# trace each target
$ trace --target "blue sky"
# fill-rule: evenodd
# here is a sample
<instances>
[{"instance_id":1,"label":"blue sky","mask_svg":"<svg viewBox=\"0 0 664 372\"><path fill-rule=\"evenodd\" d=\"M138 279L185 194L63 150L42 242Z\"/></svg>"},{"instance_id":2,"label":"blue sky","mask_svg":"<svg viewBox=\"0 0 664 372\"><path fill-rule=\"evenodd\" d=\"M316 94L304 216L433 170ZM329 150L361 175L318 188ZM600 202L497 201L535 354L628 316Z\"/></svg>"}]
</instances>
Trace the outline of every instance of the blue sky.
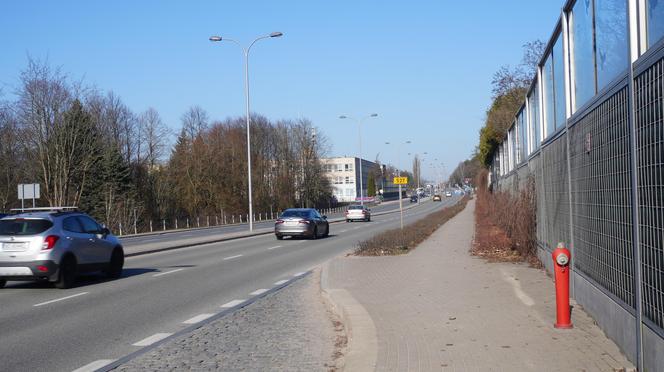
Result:
<instances>
[{"instance_id":1,"label":"blue sky","mask_svg":"<svg viewBox=\"0 0 664 372\"><path fill-rule=\"evenodd\" d=\"M242 54L235 44L208 42L210 34L231 37L246 44L258 36L275 31L284 32L284 37L257 42L250 56L252 110L273 119L307 117L331 140L330 156L357 155L357 127L353 122L338 119L338 115L360 116L375 112L380 116L363 124L363 158L397 164L396 149L383 142L413 141L401 149L401 165L411 167L407 153L428 152L424 176L435 177L427 165L435 158L445 163L448 173L473 151L490 100L491 76L502 64L519 64L523 44L536 39L549 40L564 0L462 1L233 1L17 1L5 2L0 17L0 86L6 99L11 99L29 55L60 67L72 77L103 90L113 90L136 113L153 106L176 133L180 123L180 117L191 105L200 105L215 119L244 115L243 70Z\"/></svg>"}]
</instances>

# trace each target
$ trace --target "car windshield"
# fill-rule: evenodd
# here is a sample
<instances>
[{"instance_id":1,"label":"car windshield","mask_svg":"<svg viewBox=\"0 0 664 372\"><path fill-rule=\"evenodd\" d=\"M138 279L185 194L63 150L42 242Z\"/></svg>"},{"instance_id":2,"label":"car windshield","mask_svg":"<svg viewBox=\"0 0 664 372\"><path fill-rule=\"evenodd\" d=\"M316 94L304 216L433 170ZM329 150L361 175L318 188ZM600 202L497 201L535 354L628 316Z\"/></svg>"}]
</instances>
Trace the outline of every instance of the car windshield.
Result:
<instances>
[{"instance_id":1,"label":"car windshield","mask_svg":"<svg viewBox=\"0 0 664 372\"><path fill-rule=\"evenodd\" d=\"M287 210L282 213L281 217L291 217L308 218L310 213L308 210Z\"/></svg>"},{"instance_id":2,"label":"car windshield","mask_svg":"<svg viewBox=\"0 0 664 372\"><path fill-rule=\"evenodd\" d=\"M6 219L0 220L0 235L8 236L11 235L34 235L39 234L47 230L54 225L51 221L43 219L18 219Z\"/></svg>"},{"instance_id":3,"label":"car windshield","mask_svg":"<svg viewBox=\"0 0 664 372\"><path fill-rule=\"evenodd\" d=\"M362 210L364 207L360 205L356 205L352 206L349 206L348 210Z\"/></svg>"}]
</instances>

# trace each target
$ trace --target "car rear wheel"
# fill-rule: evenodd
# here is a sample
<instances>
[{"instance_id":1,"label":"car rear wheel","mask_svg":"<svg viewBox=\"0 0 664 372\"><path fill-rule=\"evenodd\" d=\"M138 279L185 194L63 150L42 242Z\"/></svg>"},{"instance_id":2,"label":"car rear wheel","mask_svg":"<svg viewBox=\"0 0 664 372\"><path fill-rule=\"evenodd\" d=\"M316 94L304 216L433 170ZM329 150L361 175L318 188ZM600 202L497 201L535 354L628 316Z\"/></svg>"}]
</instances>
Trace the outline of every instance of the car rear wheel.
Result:
<instances>
[{"instance_id":1,"label":"car rear wheel","mask_svg":"<svg viewBox=\"0 0 664 372\"><path fill-rule=\"evenodd\" d=\"M71 288L74 285L76 277L76 263L75 259L70 256L64 258L60 264L58 278L54 285L58 288L63 289Z\"/></svg>"},{"instance_id":2,"label":"car rear wheel","mask_svg":"<svg viewBox=\"0 0 664 372\"><path fill-rule=\"evenodd\" d=\"M284 237L281 235L276 235L276 239L279 240L283 240Z\"/></svg>"},{"instance_id":3,"label":"car rear wheel","mask_svg":"<svg viewBox=\"0 0 664 372\"><path fill-rule=\"evenodd\" d=\"M312 239L314 239L314 240L318 238L318 231L317 227L314 227L313 233L312 235Z\"/></svg>"},{"instance_id":4,"label":"car rear wheel","mask_svg":"<svg viewBox=\"0 0 664 372\"><path fill-rule=\"evenodd\" d=\"M1 280L0 281L0 289L5 287L5 286L7 282L7 281L3 279Z\"/></svg>"},{"instance_id":5,"label":"car rear wheel","mask_svg":"<svg viewBox=\"0 0 664 372\"><path fill-rule=\"evenodd\" d=\"M112 279L116 279L120 277L122 273L122 270L124 262L124 254L121 248L117 248L113 251L109 265L105 272L108 277Z\"/></svg>"},{"instance_id":6,"label":"car rear wheel","mask_svg":"<svg viewBox=\"0 0 664 372\"><path fill-rule=\"evenodd\" d=\"M325 234L322 236L327 237L329 236L329 223L326 228Z\"/></svg>"}]
</instances>

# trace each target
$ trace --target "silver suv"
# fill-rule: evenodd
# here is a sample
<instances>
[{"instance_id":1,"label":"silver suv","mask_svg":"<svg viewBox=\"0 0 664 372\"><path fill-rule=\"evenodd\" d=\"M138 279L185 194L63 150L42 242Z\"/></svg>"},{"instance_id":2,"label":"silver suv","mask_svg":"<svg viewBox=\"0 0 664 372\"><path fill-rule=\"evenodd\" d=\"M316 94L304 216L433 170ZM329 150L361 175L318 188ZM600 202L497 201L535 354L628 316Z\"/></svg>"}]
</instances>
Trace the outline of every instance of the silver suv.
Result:
<instances>
[{"instance_id":1,"label":"silver suv","mask_svg":"<svg viewBox=\"0 0 664 372\"><path fill-rule=\"evenodd\" d=\"M51 210L49 211L34 211L6 216L0 219L0 288L5 287L7 280L42 280L52 282L59 288L68 288L74 286L77 273L102 271L112 278L120 277L124 263L124 251L118 239L106 228L101 226L87 214L76 211Z\"/></svg>"}]
</instances>

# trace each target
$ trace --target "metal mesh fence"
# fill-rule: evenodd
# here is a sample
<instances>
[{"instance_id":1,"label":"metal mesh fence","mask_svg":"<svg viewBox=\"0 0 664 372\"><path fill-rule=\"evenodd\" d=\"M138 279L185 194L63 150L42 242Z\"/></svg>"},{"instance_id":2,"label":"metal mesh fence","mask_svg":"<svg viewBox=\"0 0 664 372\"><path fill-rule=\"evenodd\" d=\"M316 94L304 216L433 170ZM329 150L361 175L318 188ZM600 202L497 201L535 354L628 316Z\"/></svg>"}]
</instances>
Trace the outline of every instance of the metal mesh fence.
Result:
<instances>
[{"instance_id":1,"label":"metal mesh fence","mask_svg":"<svg viewBox=\"0 0 664 372\"><path fill-rule=\"evenodd\" d=\"M544 198L544 189L542 180L543 172L542 174L541 155L540 153L529 160L530 174L534 177L536 198L536 231L538 243L543 246L545 245L546 237L545 207Z\"/></svg>"},{"instance_id":2,"label":"metal mesh fence","mask_svg":"<svg viewBox=\"0 0 664 372\"><path fill-rule=\"evenodd\" d=\"M542 170L544 218L546 222L545 229L545 235L542 241L547 249L551 250L557 246L558 242L563 242L568 245L570 241L569 224L569 196L566 135L563 135L542 148Z\"/></svg>"},{"instance_id":3,"label":"metal mesh fence","mask_svg":"<svg viewBox=\"0 0 664 372\"><path fill-rule=\"evenodd\" d=\"M642 303L644 315L658 326L664 329L664 251L663 247L664 231L664 60L661 59L635 79L634 85L635 93L635 124L636 128L638 193L640 207L639 214L639 224L642 275Z\"/></svg>"},{"instance_id":4,"label":"metal mesh fence","mask_svg":"<svg viewBox=\"0 0 664 372\"><path fill-rule=\"evenodd\" d=\"M599 105L579 120L569 129L571 174L573 205L575 267L584 273L627 304L634 308L634 269L633 252L631 180L630 173L630 149L628 89L625 87Z\"/></svg>"}]
</instances>

